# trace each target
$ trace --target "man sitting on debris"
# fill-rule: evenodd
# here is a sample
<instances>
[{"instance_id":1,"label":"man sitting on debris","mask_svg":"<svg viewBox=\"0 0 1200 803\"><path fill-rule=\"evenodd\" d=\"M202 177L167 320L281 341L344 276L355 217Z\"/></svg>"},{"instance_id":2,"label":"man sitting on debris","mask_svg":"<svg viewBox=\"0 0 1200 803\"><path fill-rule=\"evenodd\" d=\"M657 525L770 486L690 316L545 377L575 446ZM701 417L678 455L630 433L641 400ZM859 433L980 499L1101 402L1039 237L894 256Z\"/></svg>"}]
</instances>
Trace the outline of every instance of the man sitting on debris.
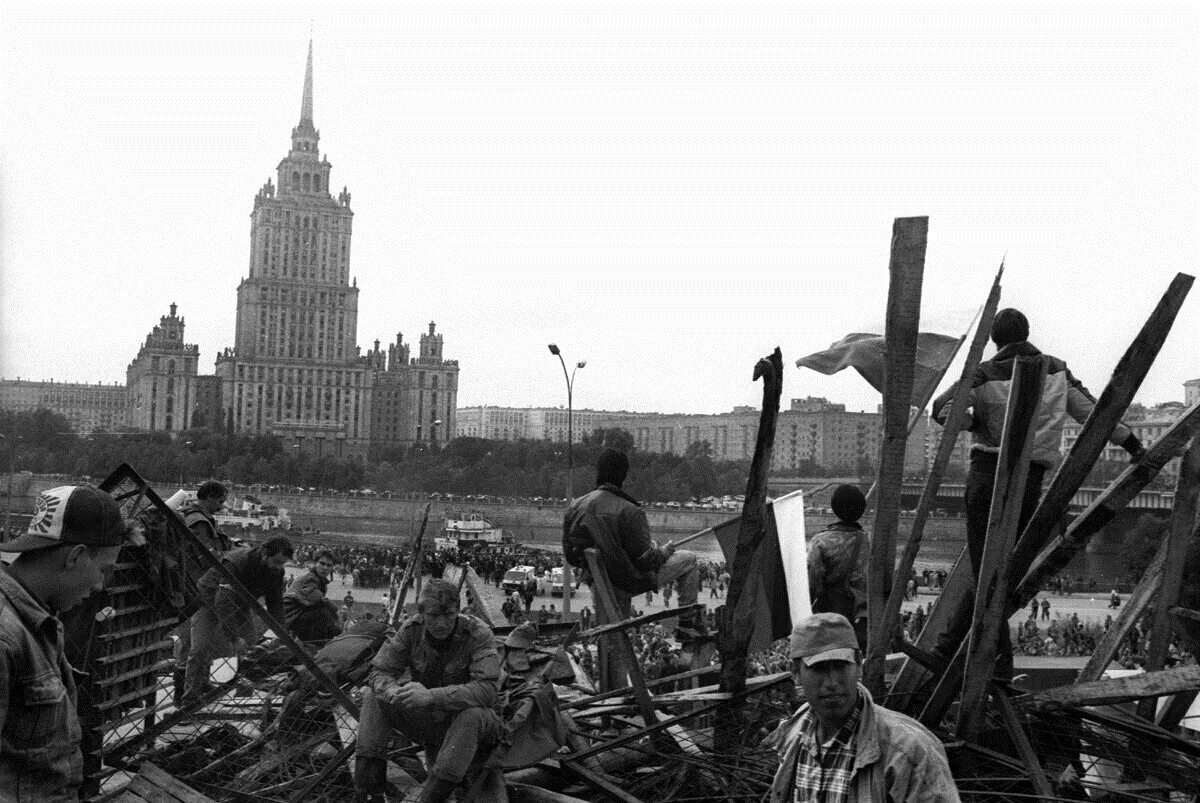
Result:
<instances>
[{"instance_id":1,"label":"man sitting on debris","mask_svg":"<svg viewBox=\"0 0 1200 803\"><path fill-rule=\"evenodd\" d=\"M184 706L192 703L207 691L212 662L215 658L241 655L261 633L255 632L255 618L249 605L225 582L224 576L212 567L198 582L198 591L203 603L191 620L193 642L186 668ZM277 536L266 541L260 546L235 549L224 556L223 562L239 583L256 598L261 599L268 612L281 623L285 619L282 601L284 577L283 567L294 554L293 546L285 537Z\"/></svg>"},{"instance_id":2,"label":"man sitting on debris","mask_svg":"<svg viewBox=\"0 0 1200 803\"><path fill-rule=\"evenodd\" d=\"M913 718L875 704L868 690L861 683L862 657L854 629L844 615L820 612L795 625L789 641L793 678L808 700L791 717L783 721L765 743L777 749L781 760L769 792L772 803L789 803L794 800L835 800L869 803L886 800L898 803L954 803L960 799L941 742Z\"/></svg>"},{"instance_id":3,"label":"man sitting on debris","mask_svg":"<svg viewBox=\"0 0 1200 803\"><path fill-rule=\"evenodd\" d=\"M311 570L292 584L282 598L287 627L294 637L312 649L318 649L330 639L342 632L342 627L339 621L337 605L325 595L336 564L332 551L324 549L317 552Z\"/></svg>"},{"instance_id":4,"label":"man sitting on debris","mask_svg":"<svg viewBox=\"0 0 1200 803\"><path fill-rule=\"evenodd\" d=\"M564 518L563 549L568 562L585 570L588 579L585 549L596 548L616 594L620 610L628 617L633 596L676 582L679 608L697 603L699 584L697 554L677 549L672 541L661 547L651 540L647 518L639 502L621 490L630 466L627 454L611 448L604 448L597 463L596 489L572 502ZM694 641L708 636L701 613L694 611L680 617L676 636L682 641Z\"/></svg>"},{"instance_id":5,"label":"man sitting on debris","mask_svg":"<svg viewBox=\"0 0 1200 803\"><path fill-rule=\"evenodd\" d=\"M1010 307L995 314L990 337L999 350L992 358L979 364L972 380L969 417L964 428L972 433L971 458L964 496L968 547L972 570L978 580L987 530L1008 399L1017 357L1044 357L1050 366L1044 381L1040 403L1034 421L1036 426L1019 519L1019 531L1025 528L1036 509L1045 472L1058 462L1062 428L1068 415L1082 425L1095 407L1095 399L1059 358L1043 354L1028 341L1030 324L1023 313ZM963 640L965 622L972 615L969 606L963 606L958 618L934 650L948 661ZM1000 629L996 674L1009 680L1012 676L1012 646L1007 626ZM1136 460L1144 451L1140 441L1127 426L1118 423L1109 437L1111 442L1124 448ZM932 402L932 417L944 425L957 387L957 382Z\"/></svg>"},{"instance_id":6,"label":"man sitting on debris","mask_svg":"<svg viewBox=\"0 0 1200 803\"><path fill-rule=\"evenodd\" d=\"M0 567L0 801L76 801L83 779L82 732L76 710L77 695L73 671L64 653L63 628L58 617L104 586L106 573L114 564L128 531L118 504L110 495L90 486L60 486L40 493L26 534L0 546L0 551L19 553L11 565Z\"/></svg>"},{"instance_id":7,"label":"man sitting on debris","mask_svg":"<svg viewBox=\"0 0 1200 803\"><path fill-rule=\"evenodd\" d=\"M839 613L853 623L861 652L866 652L867 634L867 581L870 551L869 537L858 523L866 508L866 498L858 487L844 483L835 489L831 497L831 507L838 520L813 536L807 547L809 587L813 613Z\"/></svg>"},{"instance_id":8,"label":"man sitting on debris","mask_svg":"<svg viewBox=\"0 0 1200 803\"><path fill-rule=\"evenodd\" d=\"M391 641L386 642L373 661L373 670L361 706L355 768L356 801L384 801L388 744L393 726L425 749L429 775L422 789L420 801L445 801L464 778L476 756L490 750L503 736L503 724L495 710L501 667L491 628L477 618L459 613L459 590L454 584L441 580L429 580L423 588L418 603L418 615L406 623Z\"/></svg>"}]
</instances>

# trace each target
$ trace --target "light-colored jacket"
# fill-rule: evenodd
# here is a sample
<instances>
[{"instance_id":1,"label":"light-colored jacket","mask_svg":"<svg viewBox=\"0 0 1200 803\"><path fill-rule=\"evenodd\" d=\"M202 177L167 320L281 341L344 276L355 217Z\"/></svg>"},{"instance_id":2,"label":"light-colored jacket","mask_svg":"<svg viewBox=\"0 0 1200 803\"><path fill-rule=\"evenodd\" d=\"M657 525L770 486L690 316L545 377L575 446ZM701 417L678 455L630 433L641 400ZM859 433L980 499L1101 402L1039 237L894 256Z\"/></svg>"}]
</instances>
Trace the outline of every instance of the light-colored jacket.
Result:
<instances>
[{"instance_id":1,"label":"light-colored jacket","mask_svg":"<svg viewBox=\"0 0 1200 803\"><path fill-rule=\"evenodd\" d=\"M858 691L866 699L855 737L857 753L848 799L853 803L879 803L883 801L922 803L956 803L960 800L942 744L929 730L910 717L876 705L865 687L859 684ZM800 719L809 707L805 704L781 724L764 742L779 752L780 764L771 787L769 799L772 803L789 803L793 800L796 763L800 740Z\"/></svg>"}]
</instances>

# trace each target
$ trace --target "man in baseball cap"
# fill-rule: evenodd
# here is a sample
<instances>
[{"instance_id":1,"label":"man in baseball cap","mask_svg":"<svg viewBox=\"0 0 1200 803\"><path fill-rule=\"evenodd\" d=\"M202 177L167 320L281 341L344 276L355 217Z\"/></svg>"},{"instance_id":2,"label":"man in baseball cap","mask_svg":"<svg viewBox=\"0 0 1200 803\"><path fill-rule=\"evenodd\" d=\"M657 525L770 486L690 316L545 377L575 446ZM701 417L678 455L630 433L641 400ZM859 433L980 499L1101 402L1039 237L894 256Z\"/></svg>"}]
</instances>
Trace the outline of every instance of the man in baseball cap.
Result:
<instances>
[{"instance_id":1,"label":"man in baseball cap","mask_svg":"<svg viewBox=\"0 0 1200 803\"><path fill-rule=\"evenodd\" d=\"M66 485L40 493L26 533L0 546L0 552L18 553L12 564L0 568L0 691L7 699L0 706L0 790L20 790L20 797L42 801L74 801L83 782L83 755L78 748L82 732L76 712L76 686L62 646L62 625L57 617L103 587L129 529L114 498L90 485Z\"/></svg>"},{"instance_id":2,"label":"man in baseball cap","mask_svg":"<svg viewBox=\"0 0 1200 803\"><path fill-rule=\"evenodd\" d=\"M0 551L18 554L9 566L0 566L0 693L7 697L0 707L0 790L20 790L20 800L75 801L82 780L81 728L76 712L76 691L71 668L64 654L63 629L57 617L103 586L128 531L118 504L110 495L90 486L61 486L40 493L27 532L10 542L0 544Z\"/></svg>"},{"instance_id":3,"label":"man in baseball cap","mask_svg":"<svg viewBox=\"0 0 1200 803\"><path fill-rule=\"evenodd\" d=\"M943 747L936 737L914 719L876 704L861 682L861 654L854 628L845 616L835 613L817 613L795 624L789 643L793 677L807 701L767 739L779 751L780 763L771 788L770 801L839 799L849 801L959 801Z\"/></svg>"}]
</instances>

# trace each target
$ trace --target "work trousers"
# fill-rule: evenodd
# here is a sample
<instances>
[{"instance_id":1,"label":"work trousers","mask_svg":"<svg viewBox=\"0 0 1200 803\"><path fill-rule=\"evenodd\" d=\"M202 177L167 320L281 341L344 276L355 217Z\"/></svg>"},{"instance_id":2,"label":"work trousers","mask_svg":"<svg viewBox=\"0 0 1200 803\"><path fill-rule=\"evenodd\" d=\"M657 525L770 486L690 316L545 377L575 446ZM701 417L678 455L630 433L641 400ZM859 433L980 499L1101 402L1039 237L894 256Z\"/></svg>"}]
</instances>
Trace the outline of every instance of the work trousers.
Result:
<instances>
[{"instance_id":1,"label":"work trousers","mask_svg":"<svg viewBox=\"0 0 1200 803\"><path fill-rule=\"evenodd\" d=\"M977 452L972 455L964 497L966 512L967 546L973 575L977 584L982 563L987 534L997 466L997 455ZM1038 463L1030 463L1021 504L1017 539L1035 512L1041 494L1041 487L1046 467ZM973 614L973 604L960 607L949 629L939 640L936 651L948 660L953 657L961 641L961 634L968 632ZM997 650L996 674L1005 679L1011 679L1013 674L1013 652L1010 629L1006 620L1000 629ZM1010 583L1017 583L1022 578L1010 576Z\"/></svg>"},{"instance_id":2,"label":"work trousers","mask_svg":"<svg viewBox=\"0 0 1200 803\"><path fill-rule=\"evenodd\" d=\"M203 607L192 616L190 623L191 639L190 650L186 658L185 693L194 695L203 693L208 688L213 659L231 656L235 653L231 641L222 628L216 613L207 607Z\"/></svg>"},{"instance_id":3,"label":"work trousers","mask_svg":"<svg viewBox=\"0 0 1200 803\"><path fill-rule=\"evenodd\" d=\"M361 704L356 752L358 758L386 758L391 729L395 728L413 741L424 747L432 776L457 783L462 781L476 756L482 752L491 750L503 737L503 722L492 709L479 707L468 708L458 712L446 712L430 707L407 709L398 702L387 702L368 689Z\"/></svg>"}]
</instances>

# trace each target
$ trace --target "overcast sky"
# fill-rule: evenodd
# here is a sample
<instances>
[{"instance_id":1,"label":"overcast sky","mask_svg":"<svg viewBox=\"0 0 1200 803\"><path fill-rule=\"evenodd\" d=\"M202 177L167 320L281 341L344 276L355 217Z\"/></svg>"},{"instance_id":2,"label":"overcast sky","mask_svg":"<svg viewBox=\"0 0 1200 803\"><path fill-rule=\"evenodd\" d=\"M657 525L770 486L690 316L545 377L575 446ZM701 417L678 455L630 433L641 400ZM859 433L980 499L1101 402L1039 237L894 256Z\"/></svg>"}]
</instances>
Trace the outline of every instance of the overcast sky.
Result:
<instances>
[{"instance_id":1,"label":"overcast sky","mask_svg":"<svg viewBox=\"0 0 1200 803\"><path fill-rule=\"evenodd\" d=\"M921 328L958 336L977 310L1003 255L1008 254L1002 305L1022 308L1031 317L1034 344L1062 357L1096 394L1176 272L1196 272L1198 244L1198 19L1190 14L1076 10L1058 15L779 11L594 10L326 12L284 6L251 13L226 8L193 15L9 9L0 27L0 377L124 383L125 368L169 304L176 301L208 374L218 351L233 344L236 287L247 272L252 198L287 152L299 111L310 24L315 48L315 119L336 192L347 185L355 214L350 266L360 288L358 342L365 350L402 332L413 345L432 319L445 336L445 356L461 361L459 405L543 406L566 403L562 370L545 346L556 341L569 361L589 360L576 379L575 407L714 413L762 400L752 365L778 344L785 359L784 400L816 394L873 411L879 395L852 373L830 378L793 367L796 359L856 331L883 332L891 225L896 216L930 216ZM1183 399L1183 381L1200 377L1200 294L1195 289L1138 398L1147 403Z\"/></svg>"}]
</instances>

